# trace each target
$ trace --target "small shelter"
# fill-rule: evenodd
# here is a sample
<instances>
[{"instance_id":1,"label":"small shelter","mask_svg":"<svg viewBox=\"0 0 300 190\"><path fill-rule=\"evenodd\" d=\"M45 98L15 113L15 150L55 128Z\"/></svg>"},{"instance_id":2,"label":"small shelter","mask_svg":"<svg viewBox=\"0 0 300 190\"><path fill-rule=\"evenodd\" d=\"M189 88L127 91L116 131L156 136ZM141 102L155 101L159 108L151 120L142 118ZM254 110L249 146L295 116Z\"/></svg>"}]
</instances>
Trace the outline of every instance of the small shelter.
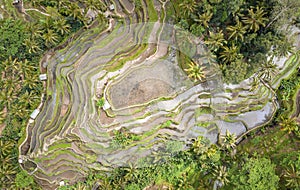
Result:
<instances>
[{"instance_id":1,"label":"small shelter","mask_svg":"<svg viewBox=\"0 0 300 190\"><path fill-rule=\"evenodd\" d=\"M110 11L114 11L115 7L114 4L111 4L109 7Z\"/></svg>"},{"instance_id":2,"label":"small shelter","mask_svg":"<svg viewBox=\"0 0 300 190\"><path fill-rule=\"evenodd\" d=\"M36 109L31 113L30 118L34 120L35 120L37 116L40 112L40 110L39 109Z\"/></svg>"},{"instance_id":3,"label":"small shelter","mask_svg":"<svg viewBox=\"0 0 300 190\"><path fill-rule=\"evenodd\" d=\"M43 81L47 80L47 75L45 74L41 74L40 76L39 74L39 78L42 82Z\"/></svg>"}]
</instances>

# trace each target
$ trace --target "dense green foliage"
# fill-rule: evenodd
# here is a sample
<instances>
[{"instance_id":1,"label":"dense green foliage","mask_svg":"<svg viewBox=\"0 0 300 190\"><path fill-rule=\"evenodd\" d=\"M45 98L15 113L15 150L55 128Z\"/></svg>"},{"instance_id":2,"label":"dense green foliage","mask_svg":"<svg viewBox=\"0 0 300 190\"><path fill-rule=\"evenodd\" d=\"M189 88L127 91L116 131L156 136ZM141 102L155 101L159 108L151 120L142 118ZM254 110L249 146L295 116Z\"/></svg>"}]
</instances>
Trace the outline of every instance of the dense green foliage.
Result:
<instances>
[{"instance_id":1,"label":"dense green foliage","mask_svg":"<svg viewBox=\"0 0 300 190\"><path fill-rule=\"evenodd\" d=\"M16 184L16 186L20 188L24 188L29 186L34 183L34 181L33 177L27 174L27 172L23 171L19 172L16 176L15 180Z\"/></svg>"},{"instance_id":2,"label":"dense green foliage","mask_svg":"<svg viewBox=\"0 0 300 190\"><path fill-rule=\"evenodd\" d=\"M39 61L44 52L58 45L64 41L74 32L75 32L83 26L87 26L89 22L80 10L79 4L68 1L60 1L59 5L53 1L34 1L29 2L36 7L46 7L46 13L31 10L26 12L26 19L21 19L14 16L18 15L14 9L11 17L8 13L4 19L0 20L0 73L1 77L0 84L0 127L5 127L0 138L0 189L12 189L30 187L30 189L36 189L38 188L34 182L32 177L27 175L19 166L18 161L18 141L25 133L24 131L29 118L30 113L38 106L43 88L41 83L38 78L39 72ZM99 1L87 1L85 8L90 8L99 9L105 6ZM96 19L100 22L104 21L101 15ZM32 6L27 2L25 1L25 6ZM12 7L12 4L6 4L7 7ZM58 7L63 5L64 9Z\"/></svg>"},{"instance_id":3,"label":"dense green foliage","mask_svg":"<svg viewBox=\"0 0 300 190\"><path fill-rule=\"evenodd\" d=\"M189 31L193 34L202 38L215 56L223 71L225 82L237 83L251 75L259 69L262 64L266 62L268 56L272 55L283 56L292 51L292 46L289 39L286 36L287 33L282 30L282 25L278 24L285 21L286 25L290 20L290 13L286 10L292 9L300 15L300 4L297 0L289 1L280 0L264 1L226 0L221 1L217 0L207 0L197 1L186 0L182 1L173 1L171 7L175 7L176 16L175 18L179 26ZM282 10L282 5L286 5L286 9ZM295 7L291 8L287 3L291 4ZM297 18L297 14L292 18Z\"/></svg>"},{"instance_id":4,"label":"dense green foliage","mask_svg":"<svg viewBox=\"0 0 300 190\"><path fill-rule=\"evenodd\" d=\"M283 81L278 91L278 97L281 102L282 107L275 123L285 130L276 130L264 136L259 136L252 139L236 151L235 142L235 137L228 133L223 137L220 145L212 145L203 138L196 139L187 151L177 152L182 145L175 142L170 142L167 147L173 156L149 157L136 164L116 169L111 174L104 174L92 171L85 181L71 186L65 186L60 189L92 189L95 185L102 189L142 189L148 186L160 188L165 187L180 189L210 189L217 184L222 184L224 189L300 189L299 173L300 169L300 161L299 142L296 137L299 127L289 119L293 104L291 100L299 86L299 71L289 79ZM102 10L104 5L99 1L80 1L76 3L69 1L53 1L37 0L30 2L24 2L37 7L44 6L49 17L38 13L27 12L32 17L30 21L11 17L0 20L0 72L1 76L0 85L0 124L5 125L5 129L0 137L0 189L14 189L21 188L38 189L31 176L21 170L18 164L18 140L24 135L24 131L29 115L38 105L42 91L42 85L38 80L39 68L39 60L42 54L61 43L74 32L84 26L88 26L89 22L80 11L79 5L86 4L85 10L89 8ZM299 14L299 1L295 0L250 1L238 0L209 0L197 1L189 0L179 1L172 1L177 23L182 27L203 38L221 65L225 77L225 81L237 83L250 75L266 62L266 57L273 45L272 54L282 56L291 51L291 47L284 33L278 31L279 25L289 19L291 14L295 15ZM127 134L119 133L115 141L120 147L135 139ZM299 16L292 19L295 24L300 23ZM103 22L103 17L99 15L98 22ZM141 1L136 0L138 7L142 6ZM103 102L99 101L98 106L103 106ZM289 153L285 150L289 144Z\"/></svg>"},{"instance_id":5,"label":"dense green foliage","mask_svg":"<svg viewBox=\"0 0 300 190\"><path fill-rule=\"evenodd\" d=\"M275 173L275 165L271 163L272 162L268 159L264 158L258 159L252 158L248 160L245 163L240 170L236 171L236 174L232 176L231 182L233 183L235 187L234 189L241 190L255 190L259 189L264 190L273 190L277 189L279 178Z\"/></svg>"}]
</instances>

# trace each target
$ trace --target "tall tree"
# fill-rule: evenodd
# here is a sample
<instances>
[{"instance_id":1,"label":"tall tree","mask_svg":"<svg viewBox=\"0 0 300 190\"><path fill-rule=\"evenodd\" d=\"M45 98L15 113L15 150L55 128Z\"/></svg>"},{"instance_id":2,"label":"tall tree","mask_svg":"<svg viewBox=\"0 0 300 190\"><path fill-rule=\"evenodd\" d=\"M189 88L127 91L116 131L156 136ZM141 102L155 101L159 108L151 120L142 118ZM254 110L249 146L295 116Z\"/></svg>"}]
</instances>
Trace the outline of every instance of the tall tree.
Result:
<instances>
[{"instance_id":1,"label":"tall tree","mask_svg":"<svg viewBox=\"0 0 300 190\"><path fill-rule=\"evenodd\" d=\"M235 134L231 134L227 129L226 132L224 135L221 135L221 146L226 150L230 150L235 148L236 146L236 141L237 139Z\"/></svg>"},{"instance_id":2,"label":"tall tree","mask_svg":"<svg viewBox=\"0 0 300 190\"><path fill-rule=\"evenodd\" d=\"M232 26L230 26L226 27L227 32L228 30L229 35L228 39L233 39L237 41L238 40L244 41L244 36L247 30L247 27L242 24L243 23L238 20L237 21L236 25Z\"/></svg>"},{"instance_id":3,"label":"tall tree","mask_svg":"<svg viewBox=\"0 0 300 190\"><path fill-rule=\"evenodd\" d=\"M51 47L51 46L56 44L58 40L58 35L51 29L47 29L45 33L44 32L43 37L45 41L45 43L47 47Z\"/></svg>"},{"instance_id":4,"label":"tall tree","mask_svg":"<svg viewBox=\"0 0 300 190\"><path fill-rule=\"evenodd\" d=\"M62 35L66 34L70 32L70 25L65 22L67 21L63 18L59 18L59 19L54 21L53 24L54 29Z\"/></svg>"},{"instance_id":5,"label":"tall tree","mask_svg":"<svg viewBox=\"0 0 300 190\"><path fill-rule=\"evenodd\" d=\"M198 14L198 18L194 19L196 22L200 23L205 27L207 28L209 26L209 22L211 19L213 15L214 14L209 11L207 11L202 14Z\"/></svg>"},{"instance_id":6,"label":"tall tree","mask_svg":"<svg viewBox=\"0 0 300 190\"><path fill-rule=\"evenodd\" d=\"M273 61L273 57L271 58L262 65L258 73L259 78L260 78L266 81L270 81L278 72L278 70L277 66Z\"/></svg>"},{"instance_id":7,"label":"tall tree","mask_svg":"<svg viewBox=\"0 0 300 190\"><path fill-rule=\"evenodd\" d=\"M255 12L253 8L248 9L248 15L244 17L242 21L246 24L249 29L255 32L257 32L260 28L260 26L265 26L268 19L264 16L266 16L266 14L262 8L257 6Z\"/></svg>"},{"instance_id":8,"label":"tall tree","mask_svg":"<svg viewBox=\"0 0 300 190\"><path fill-rule=\"evenodd\" d=\"M205 73L203 67L202 67L199 65L191 61L189 64L187 69L184 70L188 72L188 77L189 77L195 81L195 82L198 81L203 81L205 78Z\"/></svg>"},{"instance_id":9,"label":"tall tree","mask_svg":"<svg viewBox=\"0 0 300 190\"><path fill-rule=\"evenodd\" d=\"M224 44L226 44L226 42L224 38L224 35L222 30L219 31L215 33L216 32L213 32L209 31L209 35L207 39L206 41L205 39L205 44L207 44L212 51L216 52L219 48L223 47Z\"/></svg>"},{"instance_id":10,"label":"tall tree","mask_svg":"<svg viewBox=\"0 0 300 190\"><path fill-rule=\"evenodd\" d=\"M239 52L239 50L237 46L233 44L234 45L228 46L230 47L226 46L225 46L222 48L223 50L220 54L219 58L225 63L229 63L230 65L230 63L242 58L242 56Z\"/></svg>"},{"instance_id":11,"label":"tall tree","mask_svg":"<svg viewBox=\"0 0 300 190\"><path fill-rule=\"evenodd\" d=\"M197 6L196 1L192 0L183 0L182 3L179 4L180 7L183 12L184 17L185 16L189 16L193 13L195 12Z\"/></svg>"}]
</instances>

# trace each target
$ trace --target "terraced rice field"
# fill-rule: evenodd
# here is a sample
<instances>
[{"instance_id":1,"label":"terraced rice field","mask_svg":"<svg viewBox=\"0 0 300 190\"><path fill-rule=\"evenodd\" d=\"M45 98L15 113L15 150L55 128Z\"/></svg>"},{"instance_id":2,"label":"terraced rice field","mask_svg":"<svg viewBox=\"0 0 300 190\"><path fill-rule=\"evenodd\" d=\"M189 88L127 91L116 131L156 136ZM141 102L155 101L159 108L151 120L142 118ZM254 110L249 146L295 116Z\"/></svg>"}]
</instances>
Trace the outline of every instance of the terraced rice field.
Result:
<instances>
[{"instance_id":1,"label":"terraced rice field","mask_svg":"<svg viewBox=\"0 0 300 190\"><path fill-rule=\"evenodd\" d=\"M63 49L57 51L46 61L42 62L41 66L46 69L47 79L45 86L45 93L39 114L33 123L28 124L26 138L20 147L20 157L23 161L22 167L29 171L45 189L53 189L58 186L60 181L67 181L71 184L85 177L89 169L108 171L115 167L124 166L131 162L139 163L146 157L150 158L171 153L165 145L172 143L177 144L178 149L183 149L195 138L202 136L209 138L212 143L217 143L219 134L224 134L227 130L240 136L245 132L269 121L277 107L271 91L266 86L261 85L254 91L249 91L251 79L245 81L239 85L226 85L222 83L220 71L215 63L208 59L206 49L200 40L189 34L186 39L190 44L188 49L176 40L176 35L184 32L171 25L160 21L164 21L166 14L164 9L168 2L154 1L153 5L147 4L145 0L141 10L134 10L134 5L127 1L114 1L115 10L108 29L100 32L97 27L87 30ZM206 76L206 82L193 82L179 65L178 52L185 54L192 60L205 68ZM282 73L299 62L296 55L292 64L286 64L282 69ZM275 80L274 85L278 84L284 74Z\"/></svg>"}]
</instances>

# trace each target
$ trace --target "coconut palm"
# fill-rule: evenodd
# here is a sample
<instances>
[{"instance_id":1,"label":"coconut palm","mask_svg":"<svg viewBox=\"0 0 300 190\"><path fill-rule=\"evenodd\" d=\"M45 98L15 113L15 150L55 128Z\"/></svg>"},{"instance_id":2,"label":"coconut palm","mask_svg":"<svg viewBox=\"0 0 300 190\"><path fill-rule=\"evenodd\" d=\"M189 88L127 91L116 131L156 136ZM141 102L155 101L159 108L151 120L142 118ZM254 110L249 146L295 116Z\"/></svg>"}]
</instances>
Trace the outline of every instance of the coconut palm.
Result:
<instances>
[{"instance_id":1,"label":"coconut palm","mask_svg":"<svg viewBox=\"0 0 300 190\"><path fill-rule=\"evenodd\" d=\"M213 15L214 14L209 11L208 11L204 13L200 15L201 14L198 14L198 18L194 19L195 21L200 23L203 24L204 27L208 27L209 22L211 19Z\"/></svg>"},{"instance_id":2,"label":"coconut palm","mask_svg":"<svg viewBox=\"0 0 300 190\"><path fill-rule=\"evenodd\" d=\"M233 39L237 41L238 40L244 41L244 36L246 32L247 28L247 27L242 24L243 23L238 20L237 21L236 25L232 26L229 26L225 29L228 31L229 35L228 39Z\"/></svg>"},{"instance_id":3,"label":"coconut palm","mask_svg":"<svg viewBox=\"0 0 300 190\"><path fill-rule=\"evenodd\" d=\"M24 118L24 114L25 115L29 113L29 111L26 107L26 105L18 102L14 103L13 103L11 107L11 111L14 115L14 119L16 117L20 119Z\"/></svg>"},{"instance_id":4,"label":"coconut palm","mask_svg":"<svg viewBox=\"0 0 300 190\"><path fill-rule=\"evenodd\" d=\"M278 124L280 125L282 130L285 131L287 131L290 135L290 133L298 131L299 128L297 123L295 119L296 118L287 118L281 117L281 122Z\"/></svg>"},{"instance_id":5,"label":"coconut palm","mask_svg":"<svg viewBox=\"0 0 300 190\"><path fill-rule=\"evenodd\" d=\"M242 55L237 52L239 51L238 47L233 44L233 45L229 46L231 47L225 46L222 48L223 50L220 54L220 59L225 63L230 63L235 61L239 59L241 59Z\"/></svg>"},{"instance_id":6,"label":"coconut palm","mask_svg":"<svg viewBox=\"0 0 300 190\"><path fill-rule=\"evenodd\" d=\"M226 185L229 181L228 176L229 178L226 166L217 166L213 171L213 175L215 179L216 180L223 185Z\"/></svg>"},{"instance_id":7,"label":"coconut palm","mask_svg":"<svg viewBox=\"0 0 300 190\"><path fill-rule=\"evenodd\" d=\"M41 29L39 24L37 25L36 23L30 22L26 24L26 28L25 28L28 34L30 34L30 37L33 39L37 39L35 38L41 37L41 36L43 32Z\"/></svg>"},{"instance_id":8,"label":"coconut palm","mask_svg":"<svg viewBox=\"0 0 300 190\"><path fill-rule=\"evenodd\" d=\"M29 62L26 58L22 63L21 61L21 65L20 70L25 79L30 78L34 75L35 75L38 68L37 67L32 64L34 63Z\"/></svg>"},{"instance_id":9,"label":"coconut palm","mask_svg":"<svg viewBox=\"0 0 300 190\"><path fill-rule=\"evenodd\" d=\"M226 132L224 135L221 135L221 146L226 150L230 150L235 148L236 146L236 141L237 139L235 134L231 134L227 129Z\"/></svg>"},{"instance_id":10,"label":"coconut palm","mask_svg":"<svg viewBox=\"0 0 300 190\"><path fill-rule=\"evenodd\" d=\"M124 170L126 171L126 173L124 177L126 181L130 180L129 181L135 178L137 178L137 174L136 171L137 169L135 165L131 163L129 163L128 168L127 166Z\"/></svg>"},{"instance_id":11,"label":"coconut palm","mask_svg":"<svg viewBox=\"0 0 300 190\"><path fill-rule=\"evenodd\" d=\"M277 66L274 62L273 64L273 58L271 58L271 59L264 63L261 67L258 73L258 76L262 79L268 81L270 81L278 72Z\"/></svg>"},{"instance_id":12,"label":"coconut palm","mask_svg":"<svg viewBox=\"0 0 300 190\"><path fill-rule=\"evenodd\" d=\"M299 189L300 187L300 171L295 168L294 164L292 164L291 163L290 168L284 170L284 174L283 176L286 182L286 186L292 189Z\"/></svg>"},{"instance_id":13,"label":"coconut palm","mask_svg":"<svg viewBox=\"0 0 300 190\"><path fill-rule=\"evenodd\" d=\"M9 155L11 155L11 151L13 150L14 144L12 141L5 141L4 139L0 139L0 159L4 158Z\"/></svg>"},{"instance_id":14,"label":"coconut palm","mask_svg":"<svg viewBox=\"0 0 300 190\"><path fill-rule=\"evenodd\" d=\"M219 30L221 31L215 33L210 31L209 32L209 36L207 40L206 39L205 44L207 44L210 48L213 51L217 51L221 46L222 48L225 43L226 45L226 42L224 38L224 35L222 30Z\"/></svg>"},{"instance_id":15,"label":"coconut palm","mask_svg":"<svg viewBox=\"0 0 300 190\"><path fill-rule=\"evenodd\" d=\"M46 46L50 47L51 46L56 44L58 40L58 35L51 29L47 29L43 36L43 38L45 41Z\"/></svg>"},{"instance_id":16,"label":"coconut palm","mask_svg":"<svg viewBox=\"0 0 300 190\"><path fill-rule=\"evenodd\" d=\"M61 18L59 19L54 21L53 24L54 29L62 35L66 34L70 32L70 25L65 22L67 21L63 18Z\"/></svg>"},{"instance_id":17,"label":"coconut palm","mask_svg":"<svg viewBox=\"0 0 300 190\"><path fill-rule=\"evenodd\" d=\"M183 0L183 2L178 5L182 8L183 12L184 15L187 16L191 15L196 9L197 6L196 1L192 0Z\"/></svg>"},{"instance_id":18,"label":"coconut palm","mask_svg":"<svg viewBox=\"0 0 300 190\"><path fill-rule=\"evenodd\" d=\"M203 137L201 136L200 136L193 142L192 147L192 149L195 154L199 155L204 153L207 152L208 148L208 147Z\"/></svg>"},{"instance_id":19,"label":"coconut palm","mask_svg":"<svg viewBox=\"0 0 300 190\"><path fill-rule=\"evenodd\" d=\"M183 69L187 72L188 72L188 77L194 80L195 82L199 80L199 81L203 81L205 78L205 73L203 69L205 69L192 61L189 64L187 69Z\"/></svg>"},{"instance_id":20,"label":"coconut palm","mask_svg":"<svg viewBox=\"0 0 300 190\"><path fill-rule=\"evenodd\" d=\"M244 17L243 18L242 22L246 24L249 29L255 32L257 32L260 28L260 26L265 26L268 20L265 16L266 14L262 8L260 7L256 7L256 11L255 12L253 8L249 9L248 10L248 15Z\"/></svg>"},{"instance_id":21,"label":"coconut palm","mask_svg":"<svg viewBox=\"0 0 300 190\"><path fill-rule=\"evenodd\" d=\"M32 39L25 39L24 42L24 44L27 48L29 53L36 53L41 50L38 43L37 44L36 40Z\"/></svg>"},{"instance_id":22,"label":"coconut palm","mask_svg":"<svg viewBox=\"0 0 300 190\"><path fill-rule=\"evenodd\" d=\"M82 17L83 16L81 10L81 9L77 3L71 3L68 5L68 9L67 11L69 12L67 12L69 16L74 17L72 18L77 19L77 17L80 21Z\"/></svg>"},{"instance_id":23,"label":"coconut palm","mask_svg":"<svg viewBox=\"0 0 300 190\"><path fill-rule=\"evenodd\" d=\"M1 182L5 182L5 184L9 184L10 187L8 188L12 188L12 186L11 186L14 182L14 176L17 172L15 171L17 171L16 167L12 165L11 160L14 158L10 156L8 156L1 160L0 165L0 178ZM6 189L5 187L4 189Z\"/></svg>"},{"instance_id":24,"label":"coconut palm","mask_svg":"<svg viewBox=\"0 0 300 190\"><path fill-rule=\"evenodd\" d=\"M40 20L39 25L37 27L42 29L40 30L43 30L42 34L43 32L44 34L46 29L47 30L52 29L53 25L53 21L55 21L51 18L48 17L45 19Z\"/></svg>"},{"instance_id":25,"label":"coconut palm","mask_svg":"<svg viewBox=\"0 0 300 190\"><path fill-rule=\"evenodd\" d=\"M87 6L86 8L87 10L90 9L94 11L100 10L103 11L106 9L106 4L105 6L104 1L94 0L86 0L84 1L86 6Z\"/></svg>"}]
</instances>

